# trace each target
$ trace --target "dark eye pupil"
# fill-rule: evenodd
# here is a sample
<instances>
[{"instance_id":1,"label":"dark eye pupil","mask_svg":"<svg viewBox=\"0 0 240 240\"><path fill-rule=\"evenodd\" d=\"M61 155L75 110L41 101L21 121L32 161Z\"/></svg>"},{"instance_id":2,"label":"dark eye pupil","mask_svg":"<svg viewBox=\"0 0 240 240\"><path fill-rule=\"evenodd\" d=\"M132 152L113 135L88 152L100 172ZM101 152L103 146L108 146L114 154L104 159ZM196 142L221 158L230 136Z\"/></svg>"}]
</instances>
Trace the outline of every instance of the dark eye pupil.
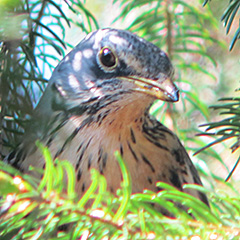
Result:
<instances>
[{"instance_id":1,"label":"dark eye pupil","mask_svg":"<svg viewBox=\"0 0 240 240\"><path fill-rule=\"evenodd\" d=\"M105 48L102 52L102 54L100 58L101 61L103 65L105 65L107 67L112 67L116 64L116 60L114 54L107 48Z\"/></svg>"}]
</instances>

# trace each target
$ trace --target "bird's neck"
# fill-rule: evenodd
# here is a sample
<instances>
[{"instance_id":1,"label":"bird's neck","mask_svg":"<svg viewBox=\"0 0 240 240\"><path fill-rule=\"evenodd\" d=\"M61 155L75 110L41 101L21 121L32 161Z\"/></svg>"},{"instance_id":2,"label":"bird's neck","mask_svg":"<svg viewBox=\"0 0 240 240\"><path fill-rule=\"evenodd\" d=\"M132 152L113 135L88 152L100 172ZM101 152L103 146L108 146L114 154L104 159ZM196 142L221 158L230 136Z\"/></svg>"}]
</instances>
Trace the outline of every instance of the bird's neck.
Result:
<instances>
[{"instance_id":1,"label":"bird's neck","mask_svg":"<svg viewBox=\"0 0 240 240\"><path fill-rule=\"evenodd\" d=\"M127 126L127 128L132 125L136 125L136 123L141 124L145 116L148 115L149 109L152 104L154 99L153 99L147 95L143 94L137 94L133 97L131 94L124 94L121 98L116 101L114 101L102 108L94 114L89 114L88 117L91 117L93 121L97 123L99 128L106 129L110 131L116 131L117 128L119 131L123 131Z\"/></svg>"},{"instance_id":2,"label":"bird's neck","mask_svg":"<svg viewBox=\"0 0 240 240\"><path fill-rule=\"evenodd\" d=\"M126 94L122 98L112 102L103 107L101 107L96 111L91 108L85 111L83 115L80 116L76 115L72 115L68 121L67 125L71 128L67 131L66 135L72 132L74 135L80 134L87 142L87 139L94 139L93 141L97 144L101 145L102 144L108 146L112 145L113 151L116 147L114 145L118 146L119 141L126 138L131 137L131 131L139 132L139 134L142 134L142 127L144 123L148 117L149 113L148 111L154 99L148 97L148 95L140 94L134 97Z\"/></svg>"}]
</instances>

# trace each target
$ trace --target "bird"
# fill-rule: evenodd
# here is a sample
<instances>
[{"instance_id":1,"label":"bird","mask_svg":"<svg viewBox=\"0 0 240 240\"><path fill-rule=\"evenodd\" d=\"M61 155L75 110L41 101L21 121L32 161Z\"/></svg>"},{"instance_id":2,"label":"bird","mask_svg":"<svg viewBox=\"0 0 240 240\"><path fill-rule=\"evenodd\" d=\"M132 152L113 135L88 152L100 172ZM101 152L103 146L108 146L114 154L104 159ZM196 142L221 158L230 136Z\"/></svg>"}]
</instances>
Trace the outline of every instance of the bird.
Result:
<instances>
[{"instance_id":1,"label":"bird","mask_svg":"<svg viewBox=\"0 0 240 240\"><path fill-rule=\"evenodd\" d=\"M208 205L208 201L205 194L196 190L183 189L183 185L188 183L202 185L201 179L188 154L178 137L169 129L149 114L149 110L156 99L168 102L176 102L179 98L179 91L174 82L174 68L167 54L157 46L129 31L110 28L104 28L90 33L74 48L65 56L55 69L41 98L32 115L32 122L27 128L21 143L16 150L8 156L7 161L25 173L30 174L29 166L44 169L45 161L40 151L34 143L38 140L49 148L53 158L67 160L74 166L76 178L76 191L79 196L83 195L91 184L91 169L96 169L106 178L108 190L114 194L121 185L122 177L120 168L114 153L118 151L126 163L131 179L132 193L139 193L146 189L156 192L161 190L155 184L159 181L170 184L179 190L190 194Z\"/></svg>"}]
</instances>

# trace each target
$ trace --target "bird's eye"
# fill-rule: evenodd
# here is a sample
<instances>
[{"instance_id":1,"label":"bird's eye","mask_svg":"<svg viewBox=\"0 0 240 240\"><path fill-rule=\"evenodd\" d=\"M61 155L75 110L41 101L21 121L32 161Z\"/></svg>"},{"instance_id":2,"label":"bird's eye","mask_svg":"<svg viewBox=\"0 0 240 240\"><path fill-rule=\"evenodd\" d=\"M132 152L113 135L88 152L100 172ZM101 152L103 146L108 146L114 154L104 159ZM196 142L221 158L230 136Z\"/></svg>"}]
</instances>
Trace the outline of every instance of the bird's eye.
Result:
<instances>
[{"instance_id":1,"label":"bird's eye","mask_svg":"<svg viewBox=\"0 0 240 240\"><path fill-rule=\"evenodd\" d=\"M117 66L117 58L113 52L108 48L106 47L107 48L102 48L99 54L99 60L102 65L103 65L104 69L109 70L111 70Z\"/></svg>"}]
</instances>

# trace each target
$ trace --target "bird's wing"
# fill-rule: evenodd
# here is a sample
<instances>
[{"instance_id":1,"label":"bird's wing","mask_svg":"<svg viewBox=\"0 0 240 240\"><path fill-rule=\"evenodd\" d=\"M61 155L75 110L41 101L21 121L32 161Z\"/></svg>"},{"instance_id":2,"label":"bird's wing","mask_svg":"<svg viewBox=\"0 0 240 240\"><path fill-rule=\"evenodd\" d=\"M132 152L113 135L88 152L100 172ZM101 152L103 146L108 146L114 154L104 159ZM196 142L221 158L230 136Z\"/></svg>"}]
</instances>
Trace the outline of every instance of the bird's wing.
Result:
<instances>
[{"instance_id":1,"label":"bird's wing","mask_svg":"<svg viewBox=\"0 0 240 240\"><path fill-rule=\"evenodd\" d=\"M176 187L180 190L188 193L192 195L201 200L208 205L208 201L206 195L201 192L191 189L184 189L181 187L185 184L193 184L202 185L201 180L197 171L184 147L176 135L170 130L154 118L148 115L145 126L143 124L143 132L145 137L155 145L160 148L159 153L162 153L159 156L159 161L160 163L162 158L166 157L165 162L168 161L168 167L165 172L166 178L164 181L167 182Z\"/></svg>"}]
</instances>

